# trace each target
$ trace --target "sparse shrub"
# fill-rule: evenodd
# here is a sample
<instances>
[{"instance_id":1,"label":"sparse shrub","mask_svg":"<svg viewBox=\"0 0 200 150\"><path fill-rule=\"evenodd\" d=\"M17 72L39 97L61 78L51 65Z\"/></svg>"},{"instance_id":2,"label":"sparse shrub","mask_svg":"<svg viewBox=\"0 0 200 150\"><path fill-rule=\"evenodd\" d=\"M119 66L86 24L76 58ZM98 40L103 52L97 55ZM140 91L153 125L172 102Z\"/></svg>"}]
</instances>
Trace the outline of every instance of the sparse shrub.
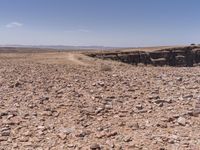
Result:
<instances>
[{"instance_id":1,"label":"sparse shrub","mask_svg":"<svg viewBox=\"0 0 200 150\"><path fill-rule=\"evenodd\" d=\"M81 61L82 60L84 59L81 57L77 57L77 59Z\"/></svg>"},{"instance_id":2,"label":"sparse shrub","mask_svg":"<svg viewBox=\"0 0 200 150\"><path fill-rule=\"evenodd\" d=\"M111 66L104 64L103 63L100 67L100 70L103 71L112 71L112 70Z\"/></svg>"}]
</instances>

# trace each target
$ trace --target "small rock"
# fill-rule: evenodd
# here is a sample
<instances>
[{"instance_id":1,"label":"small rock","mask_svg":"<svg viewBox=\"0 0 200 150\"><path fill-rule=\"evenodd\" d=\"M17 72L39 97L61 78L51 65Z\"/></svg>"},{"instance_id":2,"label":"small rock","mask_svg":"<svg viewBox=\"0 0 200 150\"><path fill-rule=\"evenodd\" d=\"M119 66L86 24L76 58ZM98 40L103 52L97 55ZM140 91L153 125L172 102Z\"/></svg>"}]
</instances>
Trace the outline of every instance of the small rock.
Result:
<instances>
[{"instance_id":1,"label":"small rock","mask_svg":"<svg viewBox=\"0 0 200 150\"><path fill-rule=\"evenodd\" d=\"M8 137L4 136L5 137L0 137L0 142L5 141L9 140L8 139Z\"/></svg>"},{"instance_id":2,"label":"small rock","mask_svg":"<svg viewBox=\"0 0 200 150\"><path fill-rule=\"evenodd\" d=\"M60 139L65 140L67 137L68 136L64 133L59 133L58 136Z\"/></svg>"},{"instance_id":3,"label":"small rock","mask_svg":"<svg viewBox=\"0 0 200 150\"><path fill-rule=\"evenodd\" d=\"M115 146L115 145L112 141L108 140L106 142L107 146L108 144L110 148L114 148Z\"/></svg>"},{"instance_id":4,"label":"small rock","mask_svg":"<svg viewBox=\"0 0 200 150\"><path fill-rule=\"evenodd\" d=\"M96 134L96 138L99 138L100 139L106 136L107 135L103 132Z\"/></svg>"},{"instance_id":5,"label":"small rock","mask_svg":"<svg viewBox=\"0 0 200 150\"><path fill-rule=\"evenodd\" d=\"M82 138L88 135L90 135L91 132L89 130L87 131L81 131L75 135L77 136L75 137L79 137Z\"/></svg>"},{"instance_id":6,"label":"small rock","mask_svg":"<svg viewBox=\"0 0 200 150\"><path fill-rule=\"evenodd\" d=\"M131 142L132 141L132 137L128 136L123 139L125 143L126 142Z\"/></svg>"},{"instance_id":7,"label":"small rock","mask_svg":"<svg viewBox=\"0 0 200 150\"><path fill-rule=\"evenodd\" d=\"M4 131L0 134L3 136L10 136L10 131L8 130Z\"/></svg>"},{"instance_id":8,"label":"small rock","mask_svg":"<svg viewBox=\"0 0 200 150\"><path fill-rule=\"evenodd\" d=\"M67 134L65 135L68 135L75 131L75 129L73 128L62 128L61 127L60 132Z\"/></svg>"},{"instance_id":9,"label":"small rock","mask_svg":"<svg viewBox=\"0 0 200 150\"><path fill-rule=\"evenodd\" d=\"M189 99L193 98L193 95L189 94L184 96L183 95L183 99Z\"/></svg>"},{"instance_id":10,"label":"small rock","mask_svg":"<svg viewBox=\"0 0 200 150\"><path fill-rule=\"evenodd\" d=\"M138 110L142 110L143 108L144 107L140 104L136 105L136 107Z\"/></svg>"},{"instance_id":11,"label":"small rock","mask_svg":"<svg viewBox=\"0 0 200 150\"><path fill-rule=\"evenodd\" d=\"M200 98L197 99L199 100L196 100L194 107L194 109L192 115L196 117L198 117L200 113Z\"/></svg>"},{"instance_id":12,"label":"small rock","mask_svg":"<svg viewBox=\"0 0 200 150\"><path fill-rule=\"evenodd\" d=\"M1 135L4 136L10 136L10 128L9 127L5 127L1 129Z\"/></svg>"},{"instance_id":13,"label":"small rock","mask_svg":"<svg viewBox=\"0 0 200 150\"><path fill-rule=\"evenodd\" d=\"M29 138L24 136L20 137L19 141L22 142L28 142L29 140Z\"/></svg>"},{"instance_id":14,"label":"small rock","mask_svg":"<svg viewBox=\"0 0 200 150\"><path fill-rule=\"evenodd\" d=\"M189 114L193 116L195 117L198 117L200 113L200 109L195 109L192 111L193 112Z\"/></svg>"},{"instance_id":15,"label":"small rock","mask_svg":"<svg viewBox=\"0 0 200 150\"><path fill-rule=\"evenodd\" d=\"M128 126L133 130L138 130L139 128L139 124L138 123L134 123Z\"/></svg>"},{"instance_id":16,"label":"small rock","mask_svg":"<svg viewBox=\"0 0 200 150\"><path fill-rule=\"evenodd\" d=\"M7 116L8 114L8 112L2 112L1 111L0 116L4 117L2 116Z\"/></svg>"},{"instance_id":17,"label":"small rock","mask_svg":"<svg viewBox=\"0 0 200 150\"><path fill-rule=\"evenodd\" d=\"M101 148L99 144L95 143L91 145L90 148L92 150L101 150Z\"/></svg>"},{"instance_id":18,"label":"small rock","mask_svg":"<svg viewBox=\"0 0 200 150\"><path fill-rule=\"evenodd\" d=\"M111 104L107 104L106 106L105 104L105 109L113 109L113 106Z\"/></svg>"},{"instance_id":19,"label":"small rock","mask_svg":"<svg viewBox=\"0 0 200 150\"><path fill-rule=\"evenodd\" d=\"M117 134L117 132L110 132L112 133L108 133L107 136L108 137L116 136Z\"/></svg>"},{"instance_id":20,"label":"small rock","mask_svg":"<svg viewBox=\"0 0 200 150\"><path fill-rule=\"evenodd\" d=\"M161 103L157 105L160 107L163 107L163 103Z\"/></svg>"},{"instance_id":21,"label":"small rock","mask_svg":"<svg viewBox=\"0 0 200 150\"><path fill-rule=\"evenodd\" d=\"M18 81L17 81L14 86L14 87L18 87L22 84Z\"/></svg>"},{"instance_id":22,"label":"small rock","mask_svg":"<svg viewBox=\"0 0 200 150\"><path fill-rule=\"evenodd\" d=\"M179 125L185 126L186 124L186 119L183 117L179 117L177 121Z\"/></svg>"},{"instance_id":23,"label":"small rock","mask_svg":"<svg viewBox=\"0 0 200 150\"><path fill-rule=\"evenodd\" d=\"M177 80L178 81L183 81L183 78L182 77L178 77Z\"/></svg>"},{"instance_id":24,"label":"small rock","mask_svg":"<svg viewBox=\"0 0 200 150\"><path fill-rule=\"evenodd\" d=\"M96 115L97 114L104 110L104 108L100 107L98 107L95 111Z\"/></svg>"},{"instance_id":25,"label":"small rock","mask_svg":"<svg viewBox=\"0 0 200 150\"><path fill-rule=\"evenodd\" d=\"M103 81L99 81L98 83L100 86L104 86L104 82Z\"/></svg>"},{"instance_id":26,"label":"small rock","mask_svg":"<svg viewBox=\"0 0 200 150\"><path fill-rule=\"evenodd\" d=\"M167 123L163 122L160 122L155 125L158 127L163 128L167 128Z\"/></svg>"},{"instance_id":27,"label":"small rock","mask_svg":"<svg viewBox=\"0 0 200 150\"><path fill-rule=\"evenodd\" d=\"M73 144L68 144L67 147L71 148L75 148L75 145Z\"/></svg>"},{"instance_id":28,"label":"small rock","mask_svg":"<svg viewBox=\"0 0 200 150\"><path fill-rule=\"evenodd\" d=\"M176 135L170 135L172 136L168 137L168 143L173 144L179 141L180 140L178 136Z\"/></svg>"}]
</instances>

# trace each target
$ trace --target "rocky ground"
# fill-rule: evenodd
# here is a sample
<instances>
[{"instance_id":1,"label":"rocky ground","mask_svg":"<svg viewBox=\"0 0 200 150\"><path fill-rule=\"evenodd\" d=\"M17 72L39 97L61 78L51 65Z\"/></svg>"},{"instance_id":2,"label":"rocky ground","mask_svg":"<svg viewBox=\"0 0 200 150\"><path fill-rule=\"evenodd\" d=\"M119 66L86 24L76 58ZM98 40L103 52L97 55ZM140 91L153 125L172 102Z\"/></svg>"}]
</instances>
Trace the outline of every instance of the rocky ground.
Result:
<instances>
[{"instance_id":1,"label":"rocky ground","mask_svg":"<svg viewBox=\"0 0 200 150\"><path fill-rule=\"evenodd\" d=\"M197 114L200 113L200 71L200 67L186 68L133 66L126 64L115 62L98 60L81 57L77 58L67 53L59 54L0 54L0 150L68 150L156 150L200 150L200 118Z\"/></svg>"}]
</instances>

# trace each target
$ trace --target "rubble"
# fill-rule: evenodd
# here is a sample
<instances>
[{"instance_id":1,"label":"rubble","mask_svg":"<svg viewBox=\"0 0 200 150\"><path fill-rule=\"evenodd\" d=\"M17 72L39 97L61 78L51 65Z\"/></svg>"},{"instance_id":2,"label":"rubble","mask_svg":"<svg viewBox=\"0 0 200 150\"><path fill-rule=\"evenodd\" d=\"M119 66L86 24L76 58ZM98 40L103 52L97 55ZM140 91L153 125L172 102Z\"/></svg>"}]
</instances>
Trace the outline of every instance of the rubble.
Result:
<instances>
[{"instance_id":1,"label":"rubble","mask_svg":"<svg viewBox=\"0 0 200 150\"><path fill-rule=\"evenodd\" d=\"M52 57L61 57L61 55L67 59L68 53L59 53L33 54L0 54L0 149L69 149L89 149L93 150L108 149L195 149L199 149L200 134L199 125L200 68L198 67L183 67L179 68L166 66L162 67L144 66L135 66L118 62L103 60L93 60L85 66L81 63L63 62L56 63L61 59L52 60ZM104 64L112 69L101 70Z\"/></svg>"}]
</instances>

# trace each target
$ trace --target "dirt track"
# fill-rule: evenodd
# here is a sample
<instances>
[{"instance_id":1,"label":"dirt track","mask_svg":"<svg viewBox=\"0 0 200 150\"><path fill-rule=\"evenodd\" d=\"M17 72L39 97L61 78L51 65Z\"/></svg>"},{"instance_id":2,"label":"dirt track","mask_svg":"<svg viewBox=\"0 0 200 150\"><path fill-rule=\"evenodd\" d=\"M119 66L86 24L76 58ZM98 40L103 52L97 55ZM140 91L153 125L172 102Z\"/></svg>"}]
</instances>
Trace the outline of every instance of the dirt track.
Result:
<instances>
[{"instance_id":1,"label":"dirt track","mask_svg":"<svg viewBox=\"0 0 200 150\"><path fill-rule=\"evenodd\" d=\"M200 67L186 68L156 67L137 67L117 62L97 60L78 53L48 52L50 53L20 53L0 54L0 149L8 150L13 149L60 150L89 149L138 150L160 149L200 150L200 127L199 116L193 112L199 110L198 105L200 86Z\"/></svg>"}]
</instances>

